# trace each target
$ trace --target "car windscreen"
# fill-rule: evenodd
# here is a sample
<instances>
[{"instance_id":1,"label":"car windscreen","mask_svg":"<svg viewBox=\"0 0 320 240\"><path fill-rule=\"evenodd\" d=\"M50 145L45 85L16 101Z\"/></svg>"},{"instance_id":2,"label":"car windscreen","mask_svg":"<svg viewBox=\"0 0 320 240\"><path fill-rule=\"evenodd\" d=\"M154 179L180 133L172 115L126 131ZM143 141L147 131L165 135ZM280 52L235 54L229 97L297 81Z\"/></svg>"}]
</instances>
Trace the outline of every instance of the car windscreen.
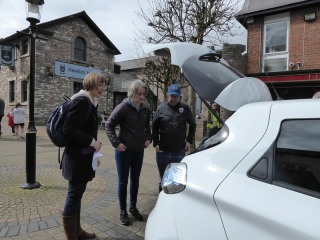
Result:
<instances>
[{"instance_id":1,"label":"car windscreen","mask_svg":"<svg viewBox=\"0 0 320 240\"><path fill-rule=\"evenodd\" d=\"M192 56L186 60L182 66L182 70L191 85L195 90L201 98L210 102L214 102L214 101L223 90L232 82L242 77L242 75L220 61L207 61L199 60L199 56Z\"/></svg>"}]
</instances>

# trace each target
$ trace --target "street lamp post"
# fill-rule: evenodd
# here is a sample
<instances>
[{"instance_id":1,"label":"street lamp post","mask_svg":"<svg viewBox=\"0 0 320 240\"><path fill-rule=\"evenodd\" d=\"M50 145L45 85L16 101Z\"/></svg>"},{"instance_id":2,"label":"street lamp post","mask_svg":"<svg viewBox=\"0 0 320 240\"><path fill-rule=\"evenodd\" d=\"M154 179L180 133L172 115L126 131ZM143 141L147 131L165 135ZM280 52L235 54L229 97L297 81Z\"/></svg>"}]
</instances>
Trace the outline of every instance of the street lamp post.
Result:
<instances>
[{"instance_id":1,"label":"street lamp post","mask_svg":"<svg viewBox=\"0 0 320 240\"><path fill-rule=\"evenodd\" d=\"M30 72L29 95L29 122L28 127L26 133L26 182L21 187L25 189L31 189L38 188L42 185L35 180L36 176L35 172L36 168L36 129L34 119L34 114L35 86L35 46L36 32L37 28L36 24L40 22L42 6L44 4L44 0L25 0L26 2L27 19L30 23L28 35L30 39Z\"/></svg>"}]
</instances>

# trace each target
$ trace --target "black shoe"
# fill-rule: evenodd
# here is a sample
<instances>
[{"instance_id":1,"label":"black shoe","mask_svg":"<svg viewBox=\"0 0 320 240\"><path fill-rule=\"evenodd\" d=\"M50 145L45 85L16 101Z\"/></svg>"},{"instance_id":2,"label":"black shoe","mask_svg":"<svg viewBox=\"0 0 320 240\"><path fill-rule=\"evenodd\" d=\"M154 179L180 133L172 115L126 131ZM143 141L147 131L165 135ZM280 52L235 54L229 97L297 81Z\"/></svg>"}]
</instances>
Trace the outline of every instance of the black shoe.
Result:
<instances>
[{"instance_id":1,"label":"black shoe","mask_svg":"<svg viewBox=\"0 0 320 240\"><path fill-rule=\"evenodd\" d=\"M139 212L136 207L130 207L129 212L134 216L137 221L143 221L143 217L142 216Z\"/></svg>"},{"instance_id":2,"label":"black shoe","mask_svg":"<svg viewBox=\"0 0 320 240\"><path fill-rule=\"evenodd\" d=\"M128 226L130 223L127 212L126 210L121 210L120 215L120 221L122 225Z\"/></svg>"}]
</instances>

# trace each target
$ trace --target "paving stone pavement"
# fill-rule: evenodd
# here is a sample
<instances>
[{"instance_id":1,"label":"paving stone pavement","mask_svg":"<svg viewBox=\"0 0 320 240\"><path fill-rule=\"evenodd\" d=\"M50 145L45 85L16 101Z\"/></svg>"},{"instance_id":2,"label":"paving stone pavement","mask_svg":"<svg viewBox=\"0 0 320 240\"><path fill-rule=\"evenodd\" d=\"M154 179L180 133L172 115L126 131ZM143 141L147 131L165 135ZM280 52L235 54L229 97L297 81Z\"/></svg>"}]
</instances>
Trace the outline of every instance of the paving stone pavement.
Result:
<instances>
[{"instance_id":1,"label":"paving stone pavement","mask_svg":"<svg viewBox=\"0 0 320 240\"><path fill-rule=\"evenodd\" d=\"M59 240L64 238L61 215L63 209L67 187L67 182L61 175L58 162L58 148L53 145L46 134L44 126L37 126L36 153L36 182L42 184L40 188L30 190L21 188L22 184L26 183L26 147L25 140L15 140L11 133L11 129L2 120L2 135L0 139L0 172L1 176L0 197L0 238L7 240L29 239L50 240ZM122 226L119 222L119 208L117 194L117 173L114 158L114 151L103 129L99 129L99 138L103 143L101 151L104 155L100 158L102 163L97 170L95 179L88 183L87 189L83 197L81 219L83 228L96 233L96 239L116 239L121 240L130 239L137 240L144 239L146 221L155 204L158 194L158 174L155 159L155 151L151 146L146 150L140 180L140 185L137 206L144 218L144 222L138 222L130 215L131 226Z\"/></svg>"}]
</instances>

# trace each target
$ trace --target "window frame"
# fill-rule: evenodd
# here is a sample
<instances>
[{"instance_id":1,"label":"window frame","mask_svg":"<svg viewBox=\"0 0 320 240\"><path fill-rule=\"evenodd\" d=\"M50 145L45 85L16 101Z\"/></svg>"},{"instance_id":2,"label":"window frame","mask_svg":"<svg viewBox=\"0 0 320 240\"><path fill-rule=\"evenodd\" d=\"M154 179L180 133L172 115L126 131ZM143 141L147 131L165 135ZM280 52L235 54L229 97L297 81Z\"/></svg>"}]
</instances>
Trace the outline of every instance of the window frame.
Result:
<instances>
[{"instance_id":1,"label":"window frame","mask_svg":"<svg viewBox=\"0 0 320 240\"><path fill-rule=\"evenodd\" d=\"M8 86L8 102L10 103L14 103L16 98L16 81L14 80L10 80Z\"/></svg>"},{"instance_id":2,"label":"window frame","mask_svg":"<svg viewBox=\"0 0 320 240\"><path fill-rule=\"evenodd\" d=\"M276 179L278 173L276 173L278 165L282 161L277 161L283 152L283 148L282 146L281 151L277 151L278 143L279 139L281 136L281 131L283 128L283 123L290 121L301 121L300 133L296 127L293 132L297 136L302 136L301 132L304 128L303 127L306 123L301 122L306 120L311 121L315 121L315 129L320 123L320 119L314 119L286 119L281 122L279 130L277 137L265 153L260 157L258 161L254 163L252 167L247 171L247 176L253 179L270 184L294 191L299 193L318 198L320 199L320 190L313 190L309 188L292 183L294 182L287 181ZM320 173L320 150L315 152L315 147L310 148L311 144L305 144L310 137L304 137L305 141L302 141L302 143L309 146L309 149L297 149L297 144L292 144L297 141L290 136L287 138L291 141L288 141L293 148L291 149L287 148L287 152L290 154L291 152L289 165L292 164L301 165L298 159L304 157L303 164L310 163L314 159L319 159L319 168L317 162L309 167L313 170L317 169ZM320 135L320 133L316 132L316 137L313 136L314 139L318 139L318 135ZM301 174L296 174L295 176L301 177ZM313 133L312 129L308 131ZM300 181L297 178L293 180ZM287 176L292 177L292 174ZM308 170L304 172L309 173ZM306 185L311 183L305 183ZM267 161L267 164L264 163ZM304 151L305 153L303 157ZM284 164L286 163L284 160ZM320 183L320 179L318 182Z\"/></svg>"},{"instance_id":3,"label":"window frame","mask_svg":"<svg viewBox=\"0 0 320 240\"><path fill-rule=\"evenodd\" d=\"M87 44L84 38L79 36L75 38L73 44L73 59L77 61L86 62L87 62ZM82 46L79 46L80 45Z\"/></svg>"},{"instance_id":4,"label":"window frame","mask_svg":"<svg viewBox=\"0 0 320 240\"><path fill-rule=\"evenodd\" d=\"M24 56L29 54L30 49L29 44L30 46L29 42L29 38L25 38L21 40L21 56Z\"/></svg>"},{"instance_id":5,"label":"window frame","mask_svg":"<svg viewBox=\"0 0 320 240\"><path fill-rule=\"evenodd\" d=\"M264 18L263 39L263 55L262 68L262 72L275 72L280 70L274 70L276 71L270 70L266 71L266 66L265 62L268 60L272 60L277 59L286 58L286 64L285 69L279 71L287 71L288 69L289 55L289 44L290 38L289 40L290 34L290 13L282 13L284 14L280 14L269 16ZM287 27L286 46L286 50L284 51L268 52L267 54L266 49L266 42L267 44L266 37L267 37L266 32L267 26L274 24L282 23L285 22Z\"/></svg>"},{"instance_id":6,"label":"window frame","mask_svg":"<svg viewBox=\"0 0 320 240\"><path fill-rule=\"evenodd\" d=\"M26 80L22 80L21 83L21 102L28 102L29 98L28 92L29 86L29 82Z\"/></svg>"},{"instance_id":7,"label":"window frame","mask_svg":"<svg viewBox=\"0 0 320 240\"><path fill-rule=\"evenodd\" d=\"M83 84L81 80L81 82L79 81L73 81L72 84L72 95L76 94L77 93L81 90L83 89ZM76 91L77 90L79 91Z\"/></svg>"}]
</instances>

